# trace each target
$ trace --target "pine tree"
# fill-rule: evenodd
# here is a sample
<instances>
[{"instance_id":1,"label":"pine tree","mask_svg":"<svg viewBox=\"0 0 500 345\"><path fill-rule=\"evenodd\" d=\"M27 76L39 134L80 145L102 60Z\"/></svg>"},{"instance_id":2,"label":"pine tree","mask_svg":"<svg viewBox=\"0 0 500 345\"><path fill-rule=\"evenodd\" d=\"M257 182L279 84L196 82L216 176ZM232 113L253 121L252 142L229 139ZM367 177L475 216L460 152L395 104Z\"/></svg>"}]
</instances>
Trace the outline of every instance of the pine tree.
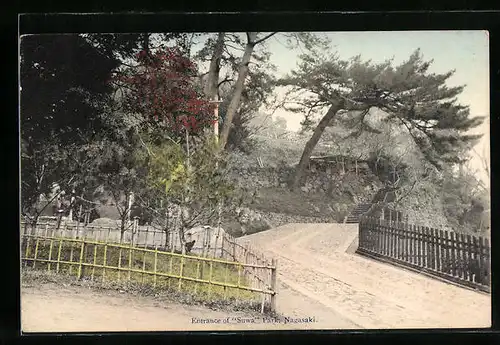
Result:
<instances>
[{"instance_id":1,"label":"pine tree","mask_svg":"<svg viewBox=\"0 0 500 345\"><path fill-rule=\"evenodd\" d=\"M302 180L309 158L325 129L337 115L347 113L351 115L349 120L356 126L359 132L374 130L364 119L373 107L389 114L384 120L404 126L427 160L439 170L447 162L460 162L463 158L461 154L464 148L479 140L480 135L467 135L467 131L479 125L484 118L470 116L468 107L458 103L456 98L463 90L465 86L449 87L446 83L455 71L439 74L429 73L432 61L425 61L418 48L407 60L396 67L391 60L381 63L375 64L370 61L363 61L360 56L347 60L340 60L338 56L313 52L301 56L299 67L280 81L281 85L291 87L291 95L306 91L308 95L303 100L301 106L296 106L290 110L309 114L320 113L324 114L314 128L312 136L305 147L299 164L289 186L293 189L297 188Z\"/></svg>"}]
</instances>

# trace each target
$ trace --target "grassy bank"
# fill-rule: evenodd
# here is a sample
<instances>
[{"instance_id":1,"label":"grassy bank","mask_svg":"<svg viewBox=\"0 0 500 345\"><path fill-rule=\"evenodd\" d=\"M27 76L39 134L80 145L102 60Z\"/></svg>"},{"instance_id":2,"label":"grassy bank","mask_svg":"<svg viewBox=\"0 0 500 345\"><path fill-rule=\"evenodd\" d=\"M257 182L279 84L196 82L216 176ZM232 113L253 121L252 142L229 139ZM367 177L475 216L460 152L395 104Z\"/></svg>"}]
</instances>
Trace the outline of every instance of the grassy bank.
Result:
<instances>
[{"instance_id":1,"label":"grassy bank","mask_svg":"<svg viewBox=\"0 0 500 345\"><path fill-rule=\"evenodd\" d=\"M151 251L143 252L137 252L133 250L100 245L86 244L82 253L80 244L59 243L58 241L40 241L37 249L34 243L29 244L25 242L22 250L23 257L33 258L36 250L38 259L45 260L57 260L61 262L46 262L23 260L23 277L34 272L42 275L68 277L71 281L90 283L96 286L109 286L131 291L149 291L153 293L167 293L178 301L198 302L207 305L238 305L253 309L260 309L261 295L255 292L232 287L219 286L206 283L186 280L192 278L243 286L249 285L242 273L237 270L238 266L222 262L209 262L196 260L196 256L186 257ZM156 272L160 274L168 274L175 277L157 276L146 272ZM80 266L80 255L82 259Z\"/></svg>"}]
</instances>

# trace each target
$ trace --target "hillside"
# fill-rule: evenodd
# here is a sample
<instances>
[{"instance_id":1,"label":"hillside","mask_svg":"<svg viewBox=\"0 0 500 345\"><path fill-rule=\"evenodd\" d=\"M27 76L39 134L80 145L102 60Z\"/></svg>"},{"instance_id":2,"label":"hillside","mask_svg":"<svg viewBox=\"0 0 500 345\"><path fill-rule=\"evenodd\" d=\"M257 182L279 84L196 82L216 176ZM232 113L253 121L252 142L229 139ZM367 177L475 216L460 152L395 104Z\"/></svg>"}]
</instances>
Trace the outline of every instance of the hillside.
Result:
<instances>
[{"instance_id":1,"label":"hillside","mask_svg":"<svg viewBox=\"0 0 500 345\"><path fill-rule=\"evenodd\" d=\"M366 164L361 164L358 173L352 169L347 169L340 171L335 163L329 163L325 164L312 161L303 185L299 190L290 191L287 185L288 180L300 155L301 145L300 137L290 138L276 138L269 141L269 145L265 145L263 137L251 154L232 153L230 164L231 177L235 183L255 193L255 197L246 204L242 210L243 216L239 215L236 219L227 219L224 224L226 230L236 235L252 233L293 222L307 223L341 222L348 213L358 202L369 201L382 186L380 179L372 172Z\"/></svg>"}]
</instances>

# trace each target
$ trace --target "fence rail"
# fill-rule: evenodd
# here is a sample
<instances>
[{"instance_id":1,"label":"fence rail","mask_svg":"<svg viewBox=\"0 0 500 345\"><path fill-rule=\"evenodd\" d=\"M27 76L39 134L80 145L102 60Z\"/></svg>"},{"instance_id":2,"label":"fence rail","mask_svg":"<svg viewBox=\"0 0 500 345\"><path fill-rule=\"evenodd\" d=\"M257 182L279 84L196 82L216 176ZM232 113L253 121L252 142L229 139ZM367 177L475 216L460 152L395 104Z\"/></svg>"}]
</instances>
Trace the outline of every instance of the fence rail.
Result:
<instances>
[{"instance_id":1,"label":"fence rail","mask_svg":"<svg viewBox=\"0 0 500 345\"><path fill-rule=\"evenodd\" d=\"M22 260L25 267L40 268L40 264L49 271L64 272L82 279L86 278L94 280L98 277L104 281L111 275L113 280L146 283L161 287L165 286L158 283L161 279L165 280L169 289L175 279L179 292L188 283L187 289L195 293L209 292L213 294L214 286L220 289L215 295L222 298L251 299L258 299L261 306L261 313L267 308L275 310L276 300L276 260L270 260L252 249L239 245L233 237L223 232L205 240L201 238L199 250L184 255L175 250L173 245L167 248L165 244L166 233L157 231L143 231L142 242L139 230L124 237L121 243L119 237L109 235L117 232L117 228L88 227L84 228L68 227L58 230L50 223L41 223L29 231L21 230ZM246 291L254 296L240 293Z\"/></svg>"},{"instance_id":2,"label":"fence rail","mask_svg":"<svg viewBox=\"0 0 500 345\"><path fill-rule=\"evenodd\" d=\"M389 222L376 218L365 217L361 221L359 227L359 244L357 252L366 255L407 266L448 280L466 286L475 288L490 293L490 246L487 238L472 236L404 223Z\"/></svg>"}]
</instances>

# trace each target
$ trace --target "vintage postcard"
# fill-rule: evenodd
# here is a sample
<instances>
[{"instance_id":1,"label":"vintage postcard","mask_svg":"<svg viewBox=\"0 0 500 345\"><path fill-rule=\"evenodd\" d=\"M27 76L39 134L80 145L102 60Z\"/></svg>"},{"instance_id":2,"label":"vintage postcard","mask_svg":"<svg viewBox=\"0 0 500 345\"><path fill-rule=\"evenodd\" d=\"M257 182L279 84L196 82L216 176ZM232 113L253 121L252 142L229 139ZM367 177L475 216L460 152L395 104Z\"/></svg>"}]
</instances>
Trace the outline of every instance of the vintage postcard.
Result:
<instances>
[{"instance_id":1,"label":"vintage postcard","mask_svg":"<svg viewBox=\"0 0 500 345\"><path fill-rule=\"evenodd\" d=\"M21 312L22 332L198 331L251 330L326 330L480 328L491 327L490 261L489 43L486 31L393 31L389 32L215 32L101 33L22 35L19 40L20 92L21 217L20 221Z\"/></svg>"}]
</instances>

